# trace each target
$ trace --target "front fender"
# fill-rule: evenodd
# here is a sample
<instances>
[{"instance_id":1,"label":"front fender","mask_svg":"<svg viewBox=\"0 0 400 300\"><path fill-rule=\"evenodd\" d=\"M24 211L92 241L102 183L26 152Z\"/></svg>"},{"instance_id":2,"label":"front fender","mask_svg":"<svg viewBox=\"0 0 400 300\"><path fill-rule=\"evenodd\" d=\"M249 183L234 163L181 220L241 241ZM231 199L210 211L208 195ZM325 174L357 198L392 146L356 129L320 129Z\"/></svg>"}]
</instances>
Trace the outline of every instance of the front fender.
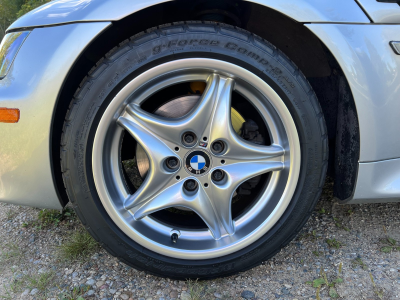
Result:
<instances>
[{"instance_id":1,"label":"front fender","mask_svg":"<svg viewBox=\"0 0 400 300\"><path fill-rule=\"evenodd\" d=\"M9 27L8 31L24 28L37 27L81 22L106 21L117 21L148 7L172 1L170 0L55 0L32 11L16 21ZM310 22L314 23L318 22L349 23L370 23L370 21L360 8L355 1L349 0L245 0L271 8L299 22Z\"/></svg>"},{"instance_id":2,"label":"front fender","mask_svg":"<svg viewBox=\"0 0 400 300\"><path fill-rule=\"evenodd\" d=\"M97 23L74 24L45 28L37 28L32 31L21 48L7 76L0 81L0 107L17 108L22 112L19 122L14 124L0 123L0 201L18 205L34 206L43 208L62 209L54 183L52 169L53 171L50 148L50 137L54 108L65 79L70 70L84 49L100 34L111 25L109 22Z\"/></svg>"}]
</instances>

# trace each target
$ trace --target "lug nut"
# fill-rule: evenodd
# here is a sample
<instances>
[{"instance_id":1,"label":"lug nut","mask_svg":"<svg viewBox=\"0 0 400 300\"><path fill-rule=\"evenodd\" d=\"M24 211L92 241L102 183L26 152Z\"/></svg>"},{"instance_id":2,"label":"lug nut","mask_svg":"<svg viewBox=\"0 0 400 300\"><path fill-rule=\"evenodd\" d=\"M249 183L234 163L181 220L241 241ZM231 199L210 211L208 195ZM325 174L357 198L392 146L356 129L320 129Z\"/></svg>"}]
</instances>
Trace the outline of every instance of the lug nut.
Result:
<instances>
[{"instance_id":1,"label":"lug nut","mask_svg":"<svg viewBox=\"0 0 400 300\"><path fill-rule=\"evenodd\" d=\"M221 141L217 141L212 144L212 149L214 153L219 153L223 152L223 151L225 147L224 148L224 143Z\"/></svg>"},{"instance_id":2,"label":"lug nut","mask_svg":"<svg viewBox=\"0 0 400 300\"><path fill-rule=\"evenodd\" d=\"M213 180L218 182L219 181L223 180L225 176L225 175L224 171L220 170L215 170L212 174L212 178Z\"/></svg>"},{"instance_id":3,"label":"lug nut","mask_svg":"<svg viewBox=\"0 0 400 300\"><path fill-rule=\"evenodd\" d=\"M190 179L186 181L184 185L185 189L189 191L194 191L196 190L198 185L196 181L192 179Z\"/></svg>"},{"instance_id":4,"label":"lug nut","mask_svg":"<svg viewBox=\"0 0 400 300\"><path fill-rule=\"evenodd\" d=\"M171 169L176 169L178 167L179 163L178 158L174 157L171 157L167 159L166 162L167 167Z\"/></svg>"},{"instance_id":5,"label":"lug nut","mask_svg":"<svg viewBox=\"0 0 400 300\"><path fill-rule=\"evenodd\" d=\"M195 134L192 132L187 132L183 134L182 141L184 145L189 146L193 146L196 142L197 138Z\"/></svg>"}]
</instances>

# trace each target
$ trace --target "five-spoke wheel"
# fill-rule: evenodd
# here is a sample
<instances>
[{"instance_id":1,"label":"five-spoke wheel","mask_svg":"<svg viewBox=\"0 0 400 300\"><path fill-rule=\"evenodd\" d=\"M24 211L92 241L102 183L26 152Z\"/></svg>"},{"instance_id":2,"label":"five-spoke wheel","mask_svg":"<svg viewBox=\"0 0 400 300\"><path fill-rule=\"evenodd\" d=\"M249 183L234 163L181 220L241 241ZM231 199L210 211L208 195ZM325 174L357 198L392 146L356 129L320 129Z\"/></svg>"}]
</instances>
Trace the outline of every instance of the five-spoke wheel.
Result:
<instances>
[{"instance_id":1,"label":"five-spoke wheel","mask_svg":"<svg viewBox=\"0 0 400 300\"><path fill-rule=\"evenodd\" d=\"M281 99L267 84L248 71L229 63L207 59L187 59L165 64L152 69L132 81L114 98L101 121L96 134L93 156L93 166L96 182L103 204L118 225L125 229L125 233L144 245L164 254L177 257L184 256L191 259L212 257L233 251L239 246L243 247L253 237L263 233L275 222L288 204L296 183L300 164L300 151L297 133L292 119ZM180 118L167 118L144 110L142 106L149 96L173 84L178 84L187 81L206 82L206 88L192 109ZM243 139L232 126L232 95L235 91L239 93L259 111L271 136L271 145L260 145ZM121 132L131 135L147 155L149 166L146 176L138 189L131 194L124 187L118 160ZM232 215L232 199L241 184L262 174L270 174L256 200L243 214L234 219ZM152 217L153 213L170 208L181 208L195 212L205 223L208 230L193 230L165 224ZM181 233L177 244L170 245L170 234L177 229ZM194 245L192 240L203 240Z\"/></svg>"}]
</instances>

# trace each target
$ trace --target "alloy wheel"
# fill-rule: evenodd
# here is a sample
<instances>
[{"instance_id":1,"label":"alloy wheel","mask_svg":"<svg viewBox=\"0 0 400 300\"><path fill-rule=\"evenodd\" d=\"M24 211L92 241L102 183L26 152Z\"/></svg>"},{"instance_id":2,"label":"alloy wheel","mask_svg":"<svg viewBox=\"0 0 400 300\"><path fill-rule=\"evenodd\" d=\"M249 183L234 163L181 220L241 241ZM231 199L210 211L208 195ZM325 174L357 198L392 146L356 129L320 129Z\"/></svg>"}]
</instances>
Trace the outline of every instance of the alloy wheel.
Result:
<instances>
[{"instance_id":1,"label":"alloy wheel","mask_svg":"<svg viewBox=\"0 0 400 300\"><path fill-rule=\"evenodd\" d=\"M300 144L295 124L284 102L267 83L251 72L233 64L219 60L200 58L193 58L168 62L148 70L131 81L112 99L99 123L94 140L92 165L96 188L102 203L112 220L125 234L144 247L163 255L186 259L209 259L233 253L253 243L274 226L288 206L297 184L300 168ZM198 101L188 113L178 118L168 118L144 110L142 106L152 95L166 88L184 82L204 82L207 86ZM232 93L238 93L251 104L261 117L267 128L271 143L267 145L260 145L244 140L232 126ZM147 173L140 187L132 193L126 186L120 156L123 134L130 134L144 151L148 164ZM232 216L232 200L239 186L248 180L264 174L268 175L253 203L238 216ZM171 208L193 211L205 222L207 228L186 228L159 220L154 213Z\"/></svg>"}]
</instances>

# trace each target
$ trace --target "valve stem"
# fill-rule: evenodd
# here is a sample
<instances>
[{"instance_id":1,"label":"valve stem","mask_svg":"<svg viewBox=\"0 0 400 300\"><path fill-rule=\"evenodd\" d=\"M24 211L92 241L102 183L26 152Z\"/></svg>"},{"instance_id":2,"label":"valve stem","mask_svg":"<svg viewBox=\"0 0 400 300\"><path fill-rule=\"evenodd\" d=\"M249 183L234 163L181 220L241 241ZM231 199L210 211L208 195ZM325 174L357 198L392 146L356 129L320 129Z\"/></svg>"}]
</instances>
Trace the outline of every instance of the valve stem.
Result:
<instances>
[{"instance_id":1,"label":"valve stem","mask_svg":"<svg viewBox=\"0 0 400 300\"><path fill-rule=\"evenodd\" d=\"M173 243L177 243L179 237L177 233L173 233L171 236L171 239Z\"/></svg>"}]
</instances>

